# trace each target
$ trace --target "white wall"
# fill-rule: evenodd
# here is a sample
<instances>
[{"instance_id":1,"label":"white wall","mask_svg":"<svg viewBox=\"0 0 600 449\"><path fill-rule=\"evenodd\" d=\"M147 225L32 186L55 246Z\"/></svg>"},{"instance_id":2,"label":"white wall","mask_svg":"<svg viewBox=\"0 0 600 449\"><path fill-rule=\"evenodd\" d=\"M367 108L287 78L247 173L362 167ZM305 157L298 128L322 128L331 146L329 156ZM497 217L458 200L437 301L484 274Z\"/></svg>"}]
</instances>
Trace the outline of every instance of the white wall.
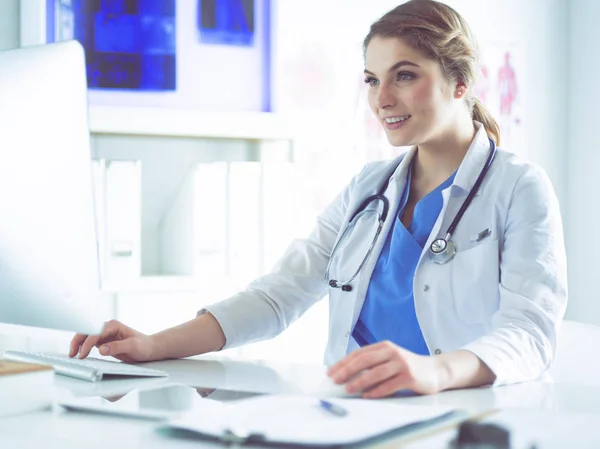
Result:
<instances>
[{"instance_id":1,"label":"white wall","mask_svg":"<svg viewBox=\"0 0 600 449\"><path fill-rule=\"evenodd\" d=\"M2 0L0 3L0 50L15 48L19 46L20 39L19 14L19 0Z\"/></svg>"},{"instance_id":2,"label":"white wall","mask_svg":"<svg viewBox=\"0 0 600 449\"><path fill-rule=\"evenodd\" d=\"M600 278L600 264L596 247L597 233L595 226L600 219L600 197L597 191L600 162L600 146L597 134L599 123L600 86L598 82L598 74L600 70L600 50L598 45L597 18L600 13L600 2L596 0L575 0L570 2L568 18L570 26L569 34L568 85L569 98L567 109L561 114L568 123L569 139L565 149L568 185L567 190L566 201L563 205L567 213L567 243L570 297L570 303L567 316L571 319L600 325L600 302L597 282Z\"/></svg>"},{"instance_id":3,"label":"white wall","mask_svg":"<svg viewBox=\"0 0 600 449\"><path fill-rule=\"evenodd\" d=\"M469 23L479 42L511 42L523 54L522 83L518 96L522 107L523 147L519 154L540 165L546 170L552 181L559 198L564 205L566 192L566 179L564 147L567 141L567 131L565 126L567 57L567 0L507 0L503 1L459 0L451 0L447 2L457 9Z\"/></svg>"}]
</instances>

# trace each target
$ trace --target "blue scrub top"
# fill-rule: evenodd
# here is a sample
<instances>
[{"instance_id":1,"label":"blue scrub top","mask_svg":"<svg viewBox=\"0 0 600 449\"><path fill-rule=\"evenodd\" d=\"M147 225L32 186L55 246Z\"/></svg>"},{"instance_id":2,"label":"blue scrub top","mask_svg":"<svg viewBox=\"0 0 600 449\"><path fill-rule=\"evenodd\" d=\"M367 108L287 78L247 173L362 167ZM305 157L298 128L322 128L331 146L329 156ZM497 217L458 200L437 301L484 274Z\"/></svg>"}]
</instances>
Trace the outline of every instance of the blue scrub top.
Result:
<instances>
[{"instance_id":1,"label":"blue scrub top","mask_svg":"<svg viewBox=\"0 0 600 449\"><path fill-rule=\"evenodd\" d=\"M412 352L423 355L430 354L421 331L415 312L413 289L413 279L420 256L443 205L442 191L452 184L456 171L443 183L420 200L415 206L412 222L407 230L401 220L410 192L411 177L412 169L409 173L400 204L399 212L395 219L392 232L389 233L372 275L365 300L358 320L353 332L353 337L360 347L381 341L388 340Z\"/></svg>"}]
</instances>

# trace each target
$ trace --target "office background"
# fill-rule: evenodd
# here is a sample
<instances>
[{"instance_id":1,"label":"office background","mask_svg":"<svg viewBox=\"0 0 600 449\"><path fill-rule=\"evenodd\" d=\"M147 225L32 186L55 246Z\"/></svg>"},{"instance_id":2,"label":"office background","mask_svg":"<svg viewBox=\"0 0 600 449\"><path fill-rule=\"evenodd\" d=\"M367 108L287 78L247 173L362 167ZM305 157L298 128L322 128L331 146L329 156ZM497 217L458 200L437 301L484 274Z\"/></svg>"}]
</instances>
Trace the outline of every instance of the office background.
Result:
<instances>
[{"instance_id":1,"label":"office background","mask_svg":"<svg viewBox=\"0 0 600 449\"><path fill-rule=\"evenodd\" d=\"M366 160L394 155L368 121L361 92L362 59L359 45L371 22L399 1L328 0L272 0L272 75L273 113L176 108L150 109L136 105L121 109L102 101L93 102L90 119L98 204L107 318L114 316L148 333L191 318L204 305L223 298L269 268L290 238L307 232L316 213ZM600 303L596 299L595 284L599 268L593 245L598 212L595 180L600 154L593 131L600 91L596 81L599 61L594 19L600 12L600 3L594 0L448 0L470 23L481 45L489 68L489 85L480 85L482 92L497 93L502 58L509 53L519 89L508 122L510 149L546 168L561 202L568 254L570 299L566 318L600 325ZM320 362L326 336L327 308L324 300L277 339L236 350L240 356ZM5 0L0 3L0 49L16 48L22 43L21 1ZM59 346L68 336L54 332L46 344ZM177 8L188 8L195 0L177 0ZM231 64L235 58L225 54L219 64ZM218 92L219 79L209 81ZM28 341L23 330L21 340L24 346Z\"/></svg>"}]
</instances>

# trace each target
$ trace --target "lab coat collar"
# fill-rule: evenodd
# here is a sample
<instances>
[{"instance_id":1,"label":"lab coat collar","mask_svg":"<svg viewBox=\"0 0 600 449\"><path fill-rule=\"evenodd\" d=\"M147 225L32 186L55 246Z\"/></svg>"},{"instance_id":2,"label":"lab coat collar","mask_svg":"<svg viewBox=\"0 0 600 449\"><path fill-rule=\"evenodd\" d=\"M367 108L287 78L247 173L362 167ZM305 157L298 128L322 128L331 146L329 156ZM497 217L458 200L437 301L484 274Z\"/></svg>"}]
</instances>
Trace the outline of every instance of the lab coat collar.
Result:
<instances>
[{"instance_id":1,"label":"lab coat collar","mask_svg":"<svg viewBox=\"0 0 600 449\"><path fill-rule=\"evenodd\" d=\"M392 166L396 167L390 178L390 183L395 180L401 184L401 188L403 188L403 184L406 180L408 176L408 172L410 168L411 162L417 150L417 145L411 147L407 152L402 154L395 159Z\"/></svg>"},{"instance_id":2,"label":"lab coat collar","mask_svg":"<svg viewBox=\"0 0 600 449\"><path fill-rule=\"evenodd\" d=\"M490 145L487 133L481 122L474 121L476 132L475 136L458 170L453 183L450 189L454 190L459 197L462 194L467 194L471 190L485 163L489 155ZM406 180L411 162L418 147L414 145L404 154L395 160L393 166L397 167L391 177L390 182L396 179L401 182L401 187L403 186L402 182ZM477 195L483 191L484 183L479 188Z\"/></svg>"},{"instance_id":3,"label":"lab coat collar","mask_svg":"<svg viewBox=\"0 0 600 449\"><path fill-rule=\"evenodd\" d=\"M458 170L453 183L452 188L456 190L461 190L463 194L470 192L486 162L490 151L490 144L487 133L481 122L473 121L477 131L474 138ZM483 191L484 183L479 188L479 194Z\"/></svg>"}]
</instances>

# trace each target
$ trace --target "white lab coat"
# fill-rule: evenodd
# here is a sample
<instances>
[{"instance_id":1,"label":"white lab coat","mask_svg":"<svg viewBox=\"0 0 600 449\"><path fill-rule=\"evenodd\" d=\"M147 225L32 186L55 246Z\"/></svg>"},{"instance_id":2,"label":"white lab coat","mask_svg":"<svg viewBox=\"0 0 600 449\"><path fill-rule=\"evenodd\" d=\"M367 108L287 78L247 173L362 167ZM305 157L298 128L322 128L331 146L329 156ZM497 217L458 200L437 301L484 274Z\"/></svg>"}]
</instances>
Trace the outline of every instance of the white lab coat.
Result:
<instances>
[{"instance_id":1,"label":"white lab coat","mask_svg":"<svg viewBox=\"0 0 600 449\"><path fill-rule=\"evenodd\" d=\"M566 260L559 206L551 184L543 170L507 152L499 150L477 194L452 235L459 250L453 260L443 265L433 264L426 255L432 239L443 236L480 172L489 154L489 141L483 126L475 121L478 131L450 187L443 191L443 207L426 244L415 273L413 286L416 315L431 354L464 349L476 354L496 375L496 385L536 379L550 366L555 352L558 326L565 312L567 300ZM371 274L395 218L414 149L394 160L368 164L321 214L313 231L307 238L293 241L272 272L256 280L245 291L205 308L216 317L223 329L227 348L276 336L328 292L330 305L329 334L324 362L329 366L357 347L351 335L364 301ZM390 212L372 253L349 292L328 288L325 272L333 246L354 211L366 197L376 193L390 174L391 178L385 194L390 203ZM356 244L343 249L344 259L355 267L365 253L365 244ZM373 231L358 227L354 232L358 238ZM332 274L343 273L344 266L332 267Z\"/></svg>"}]
</instances>

